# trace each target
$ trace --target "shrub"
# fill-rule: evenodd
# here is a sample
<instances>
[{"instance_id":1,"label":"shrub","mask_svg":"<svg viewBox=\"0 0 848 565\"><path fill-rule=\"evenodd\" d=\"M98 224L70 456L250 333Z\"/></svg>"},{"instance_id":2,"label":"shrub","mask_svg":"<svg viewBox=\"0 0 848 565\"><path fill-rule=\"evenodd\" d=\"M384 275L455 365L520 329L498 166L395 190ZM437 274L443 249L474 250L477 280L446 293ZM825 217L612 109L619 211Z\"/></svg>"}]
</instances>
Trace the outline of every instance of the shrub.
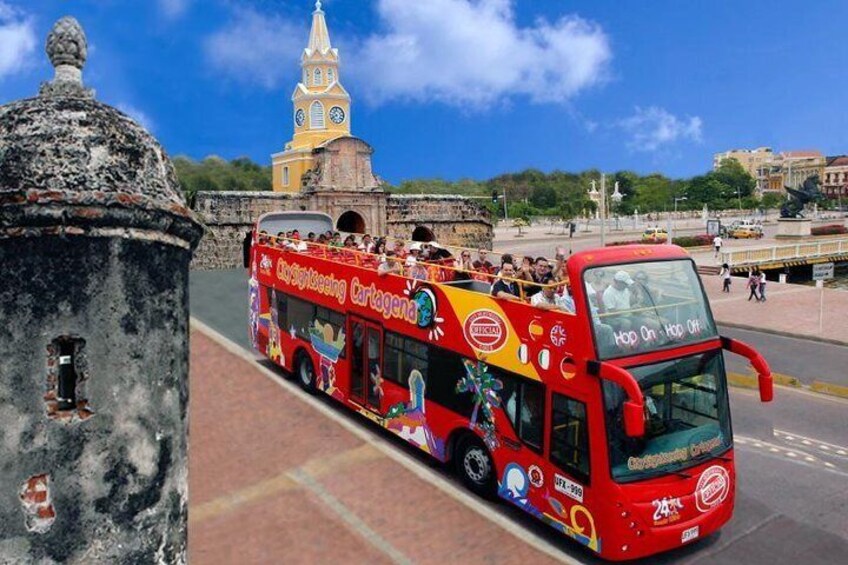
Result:
<instances>
[{"instance_id":1,"label":"shrub","mask_svg":"<svg viewBox=\"0 0 848 565\"><path fill-rule=\"evenodd\" d=\"M848 233L848 229L843 225L835 224L831 224L833 225L828 225L816 227L811 229L811 235L817 236L818 235L827 235L844 234Z\"/></svg>"},{"instance_id":2,"label":"shrub","mask_svg":"<svg viewBox=\"0 0 848 565\"><path fill-rule=\"evenodd\" d=\"M673 244L686 248L690 247L707 246L713 245L712 244L713 237L705 234L700 234L692 236L682 236L673 238ZM630 240L626 241L619 241L607 243L606 246L618 246L640 244L646 245L665 244L665 241L653 241Z\"/></svg>"}]
</instances>

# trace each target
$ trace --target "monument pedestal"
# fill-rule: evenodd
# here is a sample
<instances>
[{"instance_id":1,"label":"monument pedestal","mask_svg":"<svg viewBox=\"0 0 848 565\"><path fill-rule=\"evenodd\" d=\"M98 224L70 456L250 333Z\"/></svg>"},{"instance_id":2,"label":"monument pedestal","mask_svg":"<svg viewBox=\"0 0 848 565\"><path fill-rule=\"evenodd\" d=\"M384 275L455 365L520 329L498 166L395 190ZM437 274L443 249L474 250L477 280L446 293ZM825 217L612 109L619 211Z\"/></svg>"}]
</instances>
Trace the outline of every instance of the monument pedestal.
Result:
<instances>
[{"instance_id":1,"label":"monument pedestal","mask_svg":"<svg viewBox=\"0 0 848 565\"><path fill-rule=\"evenodd\" d=\"M778 221L778 232L776 237L780 239L784 238L789 239L807 237L811 235L811 230L812 220L804 218L780 218Z\"/></svg>"}]
</instances>

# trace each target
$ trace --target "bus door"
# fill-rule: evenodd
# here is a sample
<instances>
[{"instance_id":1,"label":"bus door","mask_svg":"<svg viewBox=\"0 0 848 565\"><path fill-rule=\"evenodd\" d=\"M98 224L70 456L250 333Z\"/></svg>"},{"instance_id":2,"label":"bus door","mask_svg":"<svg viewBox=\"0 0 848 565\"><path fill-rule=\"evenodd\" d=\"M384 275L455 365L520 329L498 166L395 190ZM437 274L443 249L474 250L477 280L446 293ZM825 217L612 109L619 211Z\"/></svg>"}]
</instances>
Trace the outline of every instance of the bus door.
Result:
<instances>
[{"instance_id":1,"label":"bus door","mask_svg":"<svg viewBox=\"0 0 848 565\"><path fill-rule=\"evenodd\" d=\"M349 342L351 350L351 367L349 396L353 400L373 411L379 413L381 409L380 402L382 394L382 346L383 338L381 326L357 317L349 316L350 329L349 334L352 338Z\"/></svg>"}]
</instances>

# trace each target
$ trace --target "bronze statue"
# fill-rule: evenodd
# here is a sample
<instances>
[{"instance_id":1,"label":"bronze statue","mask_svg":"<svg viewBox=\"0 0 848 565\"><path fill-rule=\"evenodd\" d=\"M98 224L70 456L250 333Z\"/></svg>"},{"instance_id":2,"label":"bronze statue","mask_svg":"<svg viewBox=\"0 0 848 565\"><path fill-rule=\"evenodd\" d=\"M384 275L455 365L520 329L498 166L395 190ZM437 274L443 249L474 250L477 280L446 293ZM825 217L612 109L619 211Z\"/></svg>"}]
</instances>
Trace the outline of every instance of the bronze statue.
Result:
<instances>
[{"instance_id":1,"label":"bronze statue","mask_svg":"<svg viewBox=\"0 0 848 565\"><path fill-rule=\"evenodd\" d=\"M803 218L802 210L807 203L817 201L822 198L822 194L819 189L819 176L816 174L807 178L803 183L801 189L795 189L785 186L785 189L791 197L781 208L781 218Z\"/></svg>"}]
</instances>

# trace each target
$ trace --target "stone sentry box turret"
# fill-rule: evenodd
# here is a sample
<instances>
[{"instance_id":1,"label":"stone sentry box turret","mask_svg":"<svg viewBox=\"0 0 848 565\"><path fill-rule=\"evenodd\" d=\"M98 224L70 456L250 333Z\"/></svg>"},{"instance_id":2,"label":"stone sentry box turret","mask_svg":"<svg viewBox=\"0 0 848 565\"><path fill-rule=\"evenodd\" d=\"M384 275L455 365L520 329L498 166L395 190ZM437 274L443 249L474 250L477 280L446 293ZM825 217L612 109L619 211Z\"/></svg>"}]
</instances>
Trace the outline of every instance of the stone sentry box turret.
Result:
<instances>
[{"instance_id":1,"label":"stone sentry box turret","mask_svg":"<svg viewBox=\"0 0 848 565\"><path fill-rule=\"evenodd\" d=\"M48 37L47 52L55 68L55 79L43 85L39 96L0 106L0 384L0 562L47 562L172 563L185 561L187 520L188 266L203 230L181 198L173 166L158 143L139 125L115 109L98 102L81 81L86 54L86 37L74 18L62 18Z\"/></svg>"}]
</instances>

